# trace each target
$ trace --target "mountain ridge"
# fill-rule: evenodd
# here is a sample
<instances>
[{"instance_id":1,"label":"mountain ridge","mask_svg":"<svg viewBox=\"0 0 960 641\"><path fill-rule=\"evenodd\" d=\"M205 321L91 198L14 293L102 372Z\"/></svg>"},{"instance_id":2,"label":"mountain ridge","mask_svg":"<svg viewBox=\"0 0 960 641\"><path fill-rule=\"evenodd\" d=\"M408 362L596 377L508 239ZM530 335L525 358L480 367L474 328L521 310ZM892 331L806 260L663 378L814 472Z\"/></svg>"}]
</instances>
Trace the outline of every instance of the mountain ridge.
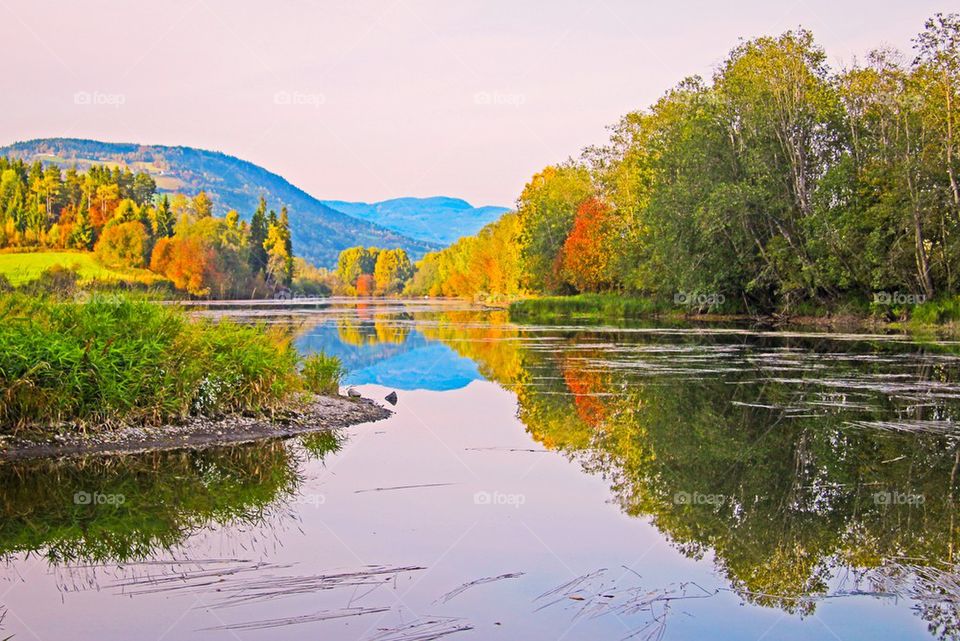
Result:
<instances>
[{"instance_id":1,"label":"mountain ridge","mask_svg":"<svg viewBox=\"0 0 960 641\"><path fill-rule=\"evenodd\" d=\"M407 235L422 241L445 245L451 244L460 238L476 234L486 225L500 218L509 208L491 205L475 207L464 199L447 196L434 196L425 198L409 197L400 197L371 203L340 200L322 200L323 204L354 217L368 221L398 232L402 230Z\"/></svg>"},{"instance_id":2,"label":"mountain ridge","mask_svg":"<svg viewBox=\"0 0 960 641\"><path fill-rule=\"evenodd\" d=\"M269 208L288 206L295 252L320 266L333 267L341 249L356 245L402 247L415 259L440 246L332 208L279 175L249 161L218 151L182 146L106 142L90 139L56 137L20 141L0 147L0 154L29 161L39 160L64 166L97 164L118 165L136 171L145 171L155 178L161 193L183 192L191 195L203 190L211 196L216 211L221 214L235 208L243 219L249 220L261 195L267 199Z\"/></svg>"}]
</instances>

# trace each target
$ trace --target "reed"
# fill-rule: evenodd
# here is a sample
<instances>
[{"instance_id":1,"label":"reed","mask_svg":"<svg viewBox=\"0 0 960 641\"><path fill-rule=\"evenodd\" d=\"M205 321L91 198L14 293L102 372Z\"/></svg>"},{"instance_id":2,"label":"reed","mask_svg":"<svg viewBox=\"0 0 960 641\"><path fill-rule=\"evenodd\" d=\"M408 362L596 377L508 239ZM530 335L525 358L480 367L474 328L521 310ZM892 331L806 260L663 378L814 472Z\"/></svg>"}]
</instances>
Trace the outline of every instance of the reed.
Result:
<instances>
[{"instance_id":1,"label":"reed","mask_svg":"<svg viewBox=\"0 0 960 641\"><path fill-rule=\"evenodd\" d=\"M301 376L307 389L317 394L334 395L338 393L340 384L344 375L344 371L341 360L335 356L328 356L322 353L308 355L303 361L301 371Z\"/></svg>"}]
</instances>

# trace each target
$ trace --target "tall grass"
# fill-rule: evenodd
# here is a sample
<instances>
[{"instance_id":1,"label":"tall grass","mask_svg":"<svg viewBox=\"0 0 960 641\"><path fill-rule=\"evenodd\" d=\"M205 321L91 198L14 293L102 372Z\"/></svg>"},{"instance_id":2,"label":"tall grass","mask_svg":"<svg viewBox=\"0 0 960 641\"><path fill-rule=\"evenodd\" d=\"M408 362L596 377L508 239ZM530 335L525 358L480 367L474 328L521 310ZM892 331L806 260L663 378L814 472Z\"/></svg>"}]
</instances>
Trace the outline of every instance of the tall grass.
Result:
<instances>
[{"instance_id":1,"label":"tall grass","mask_svg":"<svg viewBox=\"0 0 960 641\"><path fill-rule=\"evenodd\" d=\"M910 319L911 324L916 325L934 325L960 322L960 297L953 297L925 302L914 307L911 312Z\"/></svg>"},{"instance_id":2,"label":"tall grass","mask_svg":"<svg viewBox=\"0 0 960 641\"><path fill-rule=\"evenodd\" d=\"M121 295L93 293L81 303L15 294L0 296L0 432L9 432L21 427L69 423L87 427L123 424L160 424L194 415L218 415L227 413L271 410L279 407L305 386L297 371L298 357L288 337L260 326L247 326L228 321L195 320L179 309Z\"/></svg>"},{"instance_id":3,"label":"tall grass","mask_svg":"<svg viewBox=\"0 0 960 641\"><path fill-rule=\"evenodd\" d=\"M648 299L631 297L614 294L581 294L573 296L555 296L526 299L512 303L509 308L510 320L523 321L541 321L571 318L593 318L618 319L639 318L677 310L667 305Z\"/></svg>"},{"instance_id":4,"label":"tall grass","mask_svg":"<svg viewBox=\"0 0 960 641\"><path fill-rule=\"evenodd\" d=\"M340 384L344 375L344 371L341 360L335 356L328 356L322 353L316 353L305 358L302 365L301 376L307 389L317 394L334 395L338 393Z\"/></svg>"}]
</instances>

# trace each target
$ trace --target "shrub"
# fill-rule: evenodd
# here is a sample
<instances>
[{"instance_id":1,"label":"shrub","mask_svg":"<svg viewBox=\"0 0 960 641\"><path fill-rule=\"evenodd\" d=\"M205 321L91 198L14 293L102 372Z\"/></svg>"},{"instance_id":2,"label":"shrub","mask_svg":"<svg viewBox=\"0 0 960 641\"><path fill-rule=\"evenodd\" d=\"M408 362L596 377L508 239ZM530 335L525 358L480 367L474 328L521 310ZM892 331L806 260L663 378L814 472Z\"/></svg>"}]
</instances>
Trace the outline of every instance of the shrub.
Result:
<instances>
[{"instance_id":1,"label":"shrub","mask_svg":"<svg viewBox=\"0 0 960 641\"><path fill-rule=\"evenodd\" d=\"M66 267L62 265L53 265L42 272L37 279L22 286L21 290L38 296L49 295L64 298L74 295L77 290L77 284L81 277L78 267Z\"/></svg>"}]
</instances>

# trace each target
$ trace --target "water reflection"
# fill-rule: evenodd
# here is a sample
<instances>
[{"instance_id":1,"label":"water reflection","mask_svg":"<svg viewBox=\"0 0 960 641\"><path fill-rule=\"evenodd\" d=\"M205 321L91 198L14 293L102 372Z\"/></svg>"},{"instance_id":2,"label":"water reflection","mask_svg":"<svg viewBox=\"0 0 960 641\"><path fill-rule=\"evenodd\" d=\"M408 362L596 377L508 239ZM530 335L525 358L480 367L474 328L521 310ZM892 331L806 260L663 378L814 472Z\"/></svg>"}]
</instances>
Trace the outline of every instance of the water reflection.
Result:
<instances>
[{"instance_id":1,"label":"water reflection","mask_svg":"<svg viewBox=\"0 0 960 641\"><path fill-rule=\"evenodd\" d=\"M179 451L59 461L41 460L0 466L0 558L22 553L42 556L53 564L82 563L128 563L170 553L192 536L213 526L254 526L266 523L270 514L295 497L299 482L297 457L289 445L278 440L197 451ZM304 451L320 459L341 447L342 437L326 432L299 437Z\"/></svg>"},{"instance_id":2,"label":"water reflection","mask_svg":"<svg viewBox=\"0 0 960 641\"><path fill-rule=\"evenodd\" d=\"M713 567L721 577L718 587L688 586L689 599L731 592L748 604L806 617L833 600L862 597L910 606L936 638L960 639L957 505L960 465L960 358L952 344L921 344L887 337L823 336L647 327L606 328L517 326L502 311L387 307L349 308L297 319L296 341L302 352L321 350L340 356L351 371L350 384L375 383L398 390L458 390L467 399L471 381L486 378L512 393L521 425L544 449L559 452L604 482L619 512L651 523L676 551ZM323 460L343 446L343 433L317 433L290 443L270 442L232 448L73 462L45 462L0 466L0 555L39 554L54 562L131 562L172 551L203 528L260 524L297 497L306 459ZM432 530L443 527L442 512L464 506L444 503L435 488L423 514L438 521L407 539L395 522L379 523L408 547L421 544L445 549L451 543ZM359 519L354 501L389 494L354 490L339 497L345 524ZM357 488L403 485L404 479L366 480L373 466L397 470L381 458L363 470ZM528 455L504 452L501 465L529 469ZM435 460L443 476L426 481L453 481L459 466ZM94 494L126 497L122 503L84 501ZM397 453L398 464L424 443L413 443ZM496 570L525 570L530 577L545 569L531 562L531 566ZM629 556L632 540L609 543ZM571 500L568 517L575 520L584 508ZM582 542L585 549L604 544L602 539ZM428 406L442 405L439 395L431 397Z\"/></svg>"},{"instance_id":3,"label":"water reflection","mask_svg":"<svg viewBox=\"0 0 960 641\"><path fill-rule=\"evenodd\" d=\"M585 470L607 479L619 508L631 516L647 517L685 554L695 559L711 554L733 589L749 602L810 615L822 599L851 594L914 597L933 634L952 639L958 635L957 497L960 447L956 426L960 413L960 360L953 353L882 341L858 342L771 336L607 331L527 332L503 325L504 338L522 335L526 340L486 340L493 328L464 329L450 345L481 363L482 371L518 394L520 419L536 440L581 462Z\"/></svg>"},{"instance_id":4,"label":"water reflection","mask_svg":"<svg viewBox=\"0 0 960 641\"><path fill-rule=\"evenodd\" d=\"M416 335L441 343L478 365L480 373L517 394L520 419L534 439L579 461L586 471L608 479L616 503L629 515L648 518L685 554L695 559L711 554L732 588L748 602L803 614L813 613L821 600L847 594L914 597L933 634L950 639L958 634L956 551L959 540L956 518L960 440L955 426L960 414L960 359L944 345L921 346L877 337L808 338L801 335L762 335L746 332L646 331L581 329L559 330L511 325L502 313L460 311L421 317ZM388 368L376 382L395 384Z\"/></svg>"},{"instance_id":5,"label":"water reflection","mask_svg":"<svg viewBox=\"0 0 960 641\"><path fill-rule=\"evenodd\" d=\"M296 342L298 349L306 353L320 351L340 358L348 372L345 385L379 384L405 390L422 389L436 391L446 391L463 388L472 381L482 378L474 361L459 355L444 343L430 339L415 326L410 314L391 315L379 313L333 319L310 325L302 329Z\"/></svg>"}]
</instances>

